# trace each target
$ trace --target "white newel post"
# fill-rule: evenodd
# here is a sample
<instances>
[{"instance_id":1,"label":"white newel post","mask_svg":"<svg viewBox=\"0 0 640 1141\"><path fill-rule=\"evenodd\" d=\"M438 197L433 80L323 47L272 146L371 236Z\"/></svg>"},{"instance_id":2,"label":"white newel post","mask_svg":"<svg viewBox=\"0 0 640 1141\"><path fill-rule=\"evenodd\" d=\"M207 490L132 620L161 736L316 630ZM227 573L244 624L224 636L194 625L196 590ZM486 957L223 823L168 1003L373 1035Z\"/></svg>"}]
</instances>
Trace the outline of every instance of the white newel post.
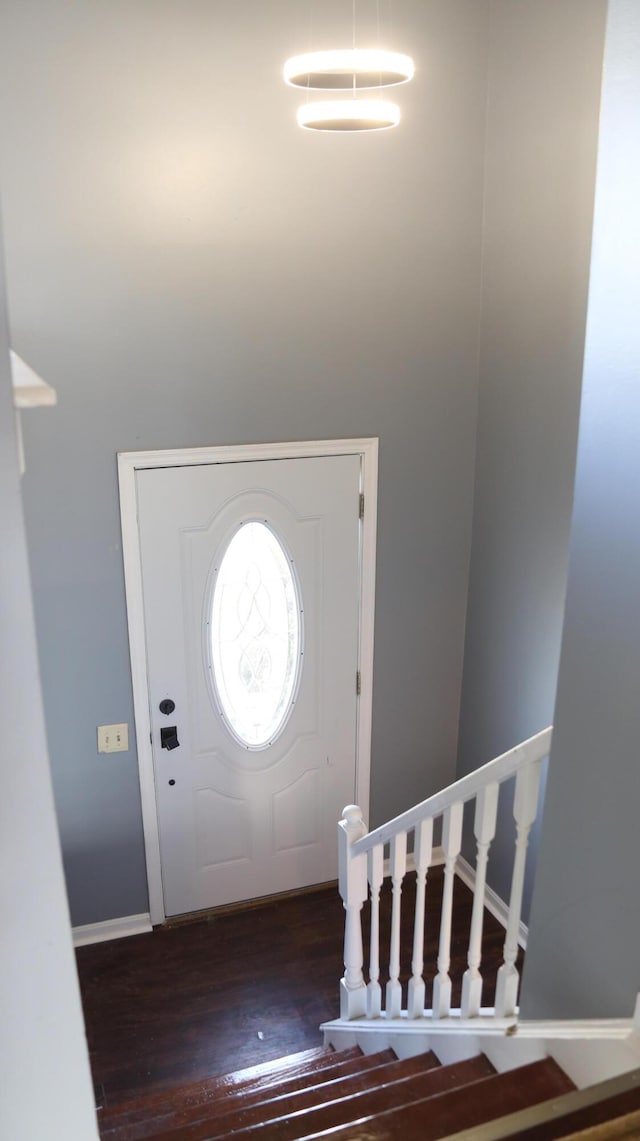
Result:
<instances>
[{"instance_id":1,"label":"white newel post","mask_svg":"<svg viewBox=\"0 0 640 1141\"><path fill-rule=\"evenodd\" d=\"M392 883L392 905L389 974L389 978L386 989L386 1015L390 1018L400 1017L402 1006L402 988L399 980L400 970L400 930L402 882L406 872L407 838L406 832L401 832L390 841L390 867Z\"/></svg>"},{"instance_id":2,"label":"white newel post","mask_svg":"<svg viewBox=\"0 0 640 1141\"><path fill-rule=\"evenodd\" d=\"M432 1018L448 1017L451 1006L451 979L449 975L454 876L456 860L461 848L463 813L463 803L459 802L452 805L444 814L443 821L442 842L445 858L444 881L438 961L438 973L433 983Z\"/></svg>"},{"instance_id":3,"label":"white newel post","mask_svg":"<svg viewBox=\"0 0 640 1141\"><path fill-rule=\"evenodd\" d=\"M480 971L484 907L488 855L490 845L495 835L499 787L496 782L482 789L477 795L474 824L474 831L477 844L476 873L468 955L468 968L463 977L461 1012L463 1018L477 1017L480 1013L483 981Z\"/></svg>"},{"instance_id":4,"label":"white newel post","mask_svg":"<svg viewBox=\"0 0 640 1141\"><path fill-rule=\"evenodd\" d=\"M515 965L518 952L518 935L521 912L527 848L530 830L536 816L541 772L541 761L534 761L517 773L514 800L514 816L516 823L516 842L508 918L504 948L504 961L498 972L496 988L495 1013L497 1017L510 1017L516 1013L519 981L519 973Z\"/></svg>"},{"instance_id":5,"label":"white newel post","mask_svg":"<svg viewBox=\"0 0 640 1141\"><path fill-rule=\"evenodd\" d=\"M340 982L340 1018L353 1019L365 1016L367 991L363 974L363 948L361 918L361 911L368 894L366 853L352 856L351 845L368 833L360 808L355 805L347 805L343 811L343 817L338 826L339 862L339 890L345 908L344 975Z\"/></svg>"},{"instance_id":6,"label":"white newel post","mask_svg":"<svg viewBox=\"0 0 640 1141\"><path fill-rule=\"evenodd\" d=\"M425 1000L425 985L423 975L424 953L425 898L427 874L432 854L433 828L433 819L423 820L416 828L414 836L414 859L416 870L416 892L412 970L412 976L409 982L407 1007L409 1018L415 1019L424 1016Z\"/></svg>"},{"instance_id":7,"label":"white newel post","mask_svg":"<svg viewBox=\"0 0 640 1141\"><path fill-rule=\"evenodd\" d=\"M381 996L379 955L380 951L379 915L380 893L384 876L384 846L380 843L368 852L368 874L371 896L370 952L369 961L369 982L367 988L367 1013L370 1018L381 1017Z\"/></svg>"}]
</instances>

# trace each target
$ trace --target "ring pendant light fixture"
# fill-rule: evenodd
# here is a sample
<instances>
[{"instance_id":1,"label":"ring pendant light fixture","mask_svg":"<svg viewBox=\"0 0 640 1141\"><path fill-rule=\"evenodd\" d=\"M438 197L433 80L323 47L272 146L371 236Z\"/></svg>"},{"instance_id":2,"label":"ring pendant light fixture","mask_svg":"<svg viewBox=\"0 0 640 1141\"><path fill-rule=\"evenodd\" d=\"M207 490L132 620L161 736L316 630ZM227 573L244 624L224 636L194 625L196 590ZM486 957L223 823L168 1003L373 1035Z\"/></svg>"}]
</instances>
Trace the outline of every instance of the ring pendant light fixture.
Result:
<instances>
[{"instance_id":1,"label":"ring pendant light fixture","mask_svg":"<svg viewBox=\"0 0 640 1141\"><path fill-rule=\"evenodd\" d=\"M378 98L359 99L356 94L361 90L379 89L408 82L414 75L414 62L408 55L379 48L355 48L355 0L354 1L353 32L354 44L353 48L310 52L290 58L284 65L284 79L287 84L308 90L351 91L351 98L306 103L297 110L298 126L308 129L327 131L367 131L384 129L396 126L400 120L400 109L396 103Z\"/></svg>"},{"instance_id":2,"label":"ring pendant light fixture","mask_svg":"<svg viewBox=\"0 0 640 1141\"><path fill-rule=\"evenodd\" d=\"M286 62L284 69L285 82L293 86L317 90L327 89L346 90L396 85L409 81L414 75L414 62L409 56L396 52L379 49L351 49L312 52L293 57Z\"/></svg>"}]
</instances>

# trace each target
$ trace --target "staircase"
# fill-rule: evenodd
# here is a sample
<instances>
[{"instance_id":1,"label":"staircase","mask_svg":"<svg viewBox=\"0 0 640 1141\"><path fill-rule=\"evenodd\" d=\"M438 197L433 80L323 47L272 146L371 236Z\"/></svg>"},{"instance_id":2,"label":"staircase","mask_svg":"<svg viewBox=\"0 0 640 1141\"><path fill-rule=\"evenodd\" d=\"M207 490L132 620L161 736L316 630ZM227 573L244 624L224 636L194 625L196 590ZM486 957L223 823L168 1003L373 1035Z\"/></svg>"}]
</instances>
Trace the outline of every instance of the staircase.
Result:
<instances>
[{"instance_id":1,"label":"staircase","mask_svg":"<svg viewBox=\"0 0 640 1141\"><path fill-rule=\"evenodd\" d=\"M492 1141L501 1137L538 1141L555 1138L640 1138L640 999L634 1020L603 1020L599 1023L522 1023L518 1017L520 919L528 837L536 816L542 763L549 750L552 730L546 730L369 834L358 806L347 806L338 827L340 866L339 888L345 907L344 975L340 983L340 1017L323 1024L325 1047L98 1111L103 1141L135 1141L145 1138L203 1141L226 1138L289 1141L324 1137L357 1141L431 1141ZM495 834L499 792L512 779L515 838L511 892L506 910L503 961L493 982L481 975L482 933L489 849ZM474 894L465 973L458 1008L451 1002L457 991L450 976L454 875L459 874L465 804L471 807L476 847L475 868L466 865ZM434 859L434 825L439 829L444 870L442 902L435 916L425 913L425 883ZM431 925L439 932L437 962L425 963L425 930ZM388 875L392 885L390 913L381 907L381 888ZM410 972L403 912L409 912ZM415 888L402 894L407 873L415 874Z\"/></svg>"},{"instance_id":2,"label":"staircase","mask_svg":"<svg viewBox=\"0 0 640 1141\"><path fill-rule=\"evenodd\" d=\"M499 1074L484 1054L443 1066L432 1051L400 1061L390 1049L366 1056L357 1046L339 1053L325 1049L307 1052L103 1111L99 1118L102 1141L134 1141L157 1138L190 1141L229 1138L261 1138L265 1141L286 1141L324 1137L335 1139L426 1141L438 1138L525 1138L529 1141L576 1136L602 1122L615 1122L618 1132L596 1136L640 1137L640 1073L627 1076L622 1084L605 1083L596 1091L575 1092L575 1086L553 1059L547 1058Z\"/></svg>"}]
</instances>

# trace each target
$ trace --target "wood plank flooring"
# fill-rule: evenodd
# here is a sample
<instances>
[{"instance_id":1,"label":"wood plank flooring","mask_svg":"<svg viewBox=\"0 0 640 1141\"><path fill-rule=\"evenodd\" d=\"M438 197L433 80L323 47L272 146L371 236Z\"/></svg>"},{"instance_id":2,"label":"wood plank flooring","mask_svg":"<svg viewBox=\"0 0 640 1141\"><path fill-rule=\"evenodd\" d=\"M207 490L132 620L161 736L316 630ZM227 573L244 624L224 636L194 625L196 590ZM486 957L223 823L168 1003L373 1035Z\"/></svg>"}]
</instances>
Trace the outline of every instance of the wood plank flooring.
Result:
<instances>
[{"instance_id":1,"label":"wood plank flooring","mask_svg":"<svg viewBox=\"0 0 640 1141\"><path fill-rule=\"evenodd\" d=\"M77 959L97 1104L110 1105L160 1089L192 1082L321 1045L319 1023L338 1016L338 981L342 974L343 907L334 885L311 893L276 900L264 905L210 916L124 939L77 949ZM472 893L456 878L451 957L454 1007L459 1005L461 981L466 965ZM431 870L427 892L425 955L428 1005L435 966L442 888L442 868ZM484 1004L491 1005L504 941L504 929L486 912L483 945ZM402 980L409 979L415 879L409 875L403 891ZM382 896L381 948L389 948L390 884L386 881ZM369 938L365 919L365 948Z\"/></svg>"}]
</instances>

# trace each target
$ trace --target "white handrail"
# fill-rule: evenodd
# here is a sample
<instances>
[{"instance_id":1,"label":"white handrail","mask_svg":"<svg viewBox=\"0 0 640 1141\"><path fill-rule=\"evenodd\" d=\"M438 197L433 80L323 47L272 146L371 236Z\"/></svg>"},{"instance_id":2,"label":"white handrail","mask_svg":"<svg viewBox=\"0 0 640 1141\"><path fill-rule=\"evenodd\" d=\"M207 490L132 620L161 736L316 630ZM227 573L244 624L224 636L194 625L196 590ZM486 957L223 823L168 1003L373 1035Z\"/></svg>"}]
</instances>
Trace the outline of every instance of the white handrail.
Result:
<instances>
[{"instance_id":1,"label":"white handrail","mask_svg":"<svg viewBox=\"0 0 640 1141\"><path fill-rule=\"evenodd\" d=\"M494 1017L511 1017L516 1013L520 977L517 963L518 937L529 835L537 814L542 761L550 752L552 732L551 726L372 832L367 834L361 809L355 805L346 806L338 826L340 875L339 888L346 910L344 963L345 973L340 985L341 1017L350 1021L367 1015L371 1018L420 1020L424 1015L425 979L424 947L426 870L430 861L434 818L442 818L441 843L445 861L438 936L437 973L433 979L431 1018L435 1020L451 1016L451 938L456 868L461 848L464 803L476 798L474 827L477 849L477 860L472 917L467 958L468 968L463 979L461 1010L465 1019L476 1019L482 1011L482 933L489 849L495 833L500 785L515 776L513 808L516 836L502 966L497 975L494 1008ZM416 893L414 909L412 975L408 985L406 1011L402 1008L404 984L401 971L401 915L403 882L407 869L408 833L413 832ZM393 890L389 934L390 941L385 1009L381 1010L379 902L385 844L389 845ZM371 943L368 985L365 979L361 911L371 890Z\"/></svg>"},{"instance_id":2,"label":"white handrail","mask_svg":"<svg viewBox=\"0 0 640 1141\"><path fill-rule=\"evenodd\" d=\"M357 840L351 847L351 855L356 856L368 852L377 845L386 843L399 833L409 831L426 818L439 816L454 804L471 800L487 783L501 783L516 773L523 765L541 760L548 755L551 748L552 726L542 731L480 767L451 785Z\"/></svg>"}]
</instances>

